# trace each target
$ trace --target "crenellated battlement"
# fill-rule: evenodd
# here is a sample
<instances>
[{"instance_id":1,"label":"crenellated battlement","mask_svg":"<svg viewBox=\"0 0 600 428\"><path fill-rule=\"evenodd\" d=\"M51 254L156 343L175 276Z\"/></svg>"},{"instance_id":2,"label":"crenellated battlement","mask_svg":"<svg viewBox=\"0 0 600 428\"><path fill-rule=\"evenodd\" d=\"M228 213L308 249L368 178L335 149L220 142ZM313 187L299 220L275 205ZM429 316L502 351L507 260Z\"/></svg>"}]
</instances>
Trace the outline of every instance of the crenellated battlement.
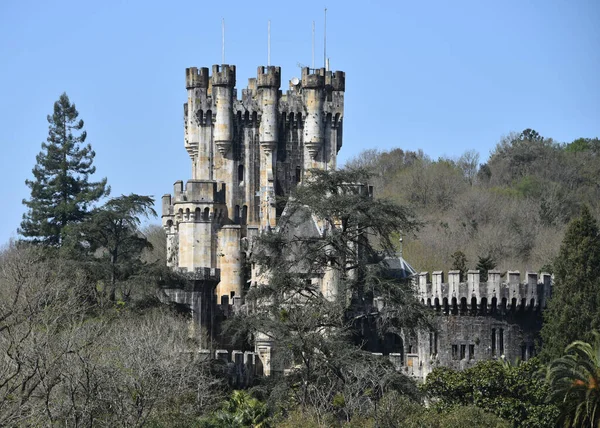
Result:
<instances>
[{"instance_id":1,"label":"crenellated battlement","mask_svg":"<svg viewBox=\"0 0 600 428\"><path fill-rule=\"evenodd\" d=\"M325 78L325 85L331 87L333 91L345 91L345 73L341 71L337 71L333 72L327 70Z\"/></svg>"},{"instance_id":2,"label":"crenellated battlement","mask_svg":"<svg viewBox=\"0 0 600 428\"><path fill-rule=\"evenodd\" d=\"M533 272L527 272L522 281L520 271L509 271L503 276L500 271L492 270L488 271L488 279L485 283L480 281L480 273L476 270L468 270L466 281L461 281L460 271L449 271L445 282L443 271L432 272L430 282L428 272L419 272L416 283L419 299L425 304L436 309L454 313L458 311L481 314L488 314L519 310L536 310L545 308L547 302L551 295L552 279L550 274L544 273L540 276Z\"/></svg>"},{"instance_id":3,"label":"crenellated battlement","mask_svg":"<svg viewBox=\"0 0 600 428\"><path fill-rule=\"evenodd\" d=\"M234 65L222 64L224 65L213 65L212 68L212 79L211 77L212 86L226 86L231 88L235 87L236 81L236 66Z\"/></svg>"},{"instance_id":4,"label":"crenellated battlement","mask_svg":"<svg viewBox=\"0 0 600 428\"><path fill-rule=\"evenodd\" d=\"M257 79L256 81L258 88L264 87L268 87L275 88L279 89L281 84L281 68L276 66L269 66L265 67L263 66L259 66L257 72Z\"/></svg>"},{"instance_id":5,"label":"crenellated battlement","mask_svg":"<svg viewBox=\"0 0 600 428\"><path fill-rule=\"evenodd\" d=\"M186 202L205 202L224 203L224 198L222 194L224 191L224 184L220 190L216 181L212 180L188 180L184 188L183 181L179 180L174 183L174 197L171 203Z\"/></svg>"},{"instance_id":6,"label":"crenellated battlement","mask_svg":"<svg viewBox=\"0 0 600 428\"><path fill-rule=\"evenodd\" d=\"M312 70L315 72L311 74L311 69L305 66L302 70L302 77L301 79L302 83L302 87L308 89L317 89L325 87L325 68L318 69Z\"/></svg>"},{"instance_id":7,"label":"crenellated battlement","mask_svg":"<svg viewBox=\"0 0 600 428\"><path fill-rule=\"evenodd\" d=\"M208 88L209 82L209 72L208 68L204 67L199 69L195 67L186 68L186 89L201 88Z\"/></svg>"}]
</instances>

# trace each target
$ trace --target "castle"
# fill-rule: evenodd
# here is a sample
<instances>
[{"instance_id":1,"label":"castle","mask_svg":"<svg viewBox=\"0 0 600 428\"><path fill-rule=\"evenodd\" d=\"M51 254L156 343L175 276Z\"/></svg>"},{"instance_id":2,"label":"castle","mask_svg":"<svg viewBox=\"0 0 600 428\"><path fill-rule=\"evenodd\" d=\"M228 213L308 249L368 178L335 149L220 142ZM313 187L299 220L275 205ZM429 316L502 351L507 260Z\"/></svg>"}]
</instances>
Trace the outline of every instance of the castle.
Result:
<instances>
[{"instance_id":1,"label":"castle","mask_svg":"<svg viewBox=\"0 0 600 428\"><path fill-rule=\"evenodd\" d=\"M342 145L342 134L345 82L345 72L303 68L300 80L295 77L284 95L281 90L281 69L274 66L258 67L257 78L251 78L238 99L236 87L236 68L232 65L214 65L210 75L208 68L186 68L187 101L184 105L185 147L192 162L192 178L184 185L182 181L175 182L173 194L162 197L162 221L167 237L167 263L173 269L186 275L189 280L186 289L165 289L170 300L188 306L192 311L195 323L203 327L213 338L221 319L242 306L244 290L248 284L257 281L257 273L245 263L249 242L262 231L275 228L285 206L276 204L276 198L283 199L315 169L335 170L337 154ZM518 273L508 272L508 281L502 282L498 272L490 272L488 282L480 282L478 272L469 272L467 282L461 282L459 273L450 271L447 284L441 272L434 272L430 283L426 274L412 275L421 302L440 312L437 333L421 332L415 337L393 335L368 341L367 348L390 358L398 367L421 379L437 364L464 367L476 361L503 355L512 360L534 355L534 340L541 322L540 311L549 295L551 284L548 275L538 284L537 274L527 274L527 280L522 285ZM269 374L271 344L258 340L255 351L265 374ZM325 295L334 293L332 282L321 279L320 289ZM226 351L217 350L218 358L227 360ZM400 257L396 260L405 272L406 262ZM376 298L376 306L386 302ZM243 360L256 358L252 353Z\"/></svg>"}]
</instances>

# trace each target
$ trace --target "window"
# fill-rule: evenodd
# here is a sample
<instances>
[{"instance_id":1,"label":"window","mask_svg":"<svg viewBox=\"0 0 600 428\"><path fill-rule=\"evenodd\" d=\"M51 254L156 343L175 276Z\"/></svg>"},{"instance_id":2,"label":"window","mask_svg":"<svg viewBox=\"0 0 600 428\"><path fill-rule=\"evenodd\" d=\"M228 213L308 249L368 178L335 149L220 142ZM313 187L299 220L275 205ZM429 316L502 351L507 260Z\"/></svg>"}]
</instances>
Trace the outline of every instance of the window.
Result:
<instances>
[{"instance_id":1,"label":"window","mask_svg":"<svg viewBox=\"0 0 600 428\"><path fill-rule=\"evenodd\" d=\"M501 354L504 354L504 338L503 329L500 329L499 332L499 349Z\"/></svg>"},{"instance_id":2,"label":"window","mask_svg":"<svg viewBox=\"0 0 600 428\"><path fill-rule=\"evenodd\" d=\"M238 167L238 183L239 185L243 185L244 181L244 165L242 164L241 163Z\"/></svg>"},{"instance_id":3,"label":"window","mask_svg":"<svg viewBox=\"0 0 600 428\"><path fill-rule=\"evenodd\" d=\"M466 345L462 344L464 345L460 345L460 358L461 360L465 359L466 355Z\"/></svg>"},{"instance_id":4,"label":"window","mask_svg":"<svg viewBox=\"0 0 600 428\"><path fill-rule=\"evenodd\" d=\"M475 345L471 344L469 346L469 360L473 360L474 359L475 349Z\"/></svg>"},{"instance_id":5,"label":"window","mask_svg":"<svg viewBox=\"0 0 600 428\"><path fill-rule=\"evenodd\" d=\"M458 360L458 345L452 345L452 359L454 360Z\"/></svg>"},{"instance_id":6,"label":"window","mask_svg":"<svg viewBox=\"0 0 600 428\"><path fill-rule=\"evenodd\" d=\"M491 351L493 356L496 355L496 329L492 329L491 338Z\"/></svg>"}]
</instances>

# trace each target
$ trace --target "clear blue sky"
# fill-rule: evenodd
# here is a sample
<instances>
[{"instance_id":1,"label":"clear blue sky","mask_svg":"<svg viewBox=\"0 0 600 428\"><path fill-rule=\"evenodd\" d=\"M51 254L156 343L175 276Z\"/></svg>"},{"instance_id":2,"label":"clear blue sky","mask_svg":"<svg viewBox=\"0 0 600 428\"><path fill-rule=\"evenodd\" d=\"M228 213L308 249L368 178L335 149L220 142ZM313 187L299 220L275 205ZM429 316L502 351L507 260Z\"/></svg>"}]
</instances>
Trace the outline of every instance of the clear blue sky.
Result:
<instances>
[{"instance_id":1,"label":"clear blue sky","mask_svg":"<svg viewBox=\"0 0 600 428\"><path fill-rule=\"evenodd\" d=\"M311 21L316 21L316 66L323 66L323 9L327 5L327 51L333 69L347 72L344 144L339 156L342 162L367 148L424 150L430 157L457 156L469 149L477 149L484 161L502 135L529 127L554 140L569 142L576 138L600 136L600 0L409 1L246 2L194 1L64 1L0 0L0 143L2 150L0 158L0 244L15 236L29 191L25 184L47 132L46 116L59 96L65 90L85 121L89 140L97 154L95 163L99 177L107 176L114 195L132 192L160 196L171 191L173 181L190 178L190 162L183 145L184 68L192 66L210 66L221 62L221 17L226 21L226 62L238 65L238 92L267 60L267 21L271 19L272 64L281 66L284 90L290 78L300 73L296 63L311 64Z\"/></svg>"}]
</instances>

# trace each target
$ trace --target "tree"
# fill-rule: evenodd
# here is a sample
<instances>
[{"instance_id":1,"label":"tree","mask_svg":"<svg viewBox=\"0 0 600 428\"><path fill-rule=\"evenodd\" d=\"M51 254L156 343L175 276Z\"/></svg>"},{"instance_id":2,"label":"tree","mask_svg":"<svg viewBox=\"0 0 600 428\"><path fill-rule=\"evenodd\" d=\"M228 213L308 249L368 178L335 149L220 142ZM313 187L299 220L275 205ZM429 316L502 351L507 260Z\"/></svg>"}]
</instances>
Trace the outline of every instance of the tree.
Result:
<instances>
[{"instance_id":1,"label":"tree","mask_svg":"<svg viewBox=\"0 0 600 428\"><path fill-rule=\"evenodd\" d=\"M89 181L90 176L96 172L92 165L95 154L90 144L84 145L87 134L83 129L84 123L78 116L78 112L64 92L54 104L54 113L47 118L50 125L47 142L42 144L42 150L36 157L37 164L32 171L35 179L26 181L27 186L31 189L31 198L22 202L29 209L23 216L19 232L23 236L37 242L51 246L60 246L64 237L65 228L69 225L78 223L84 220L90 206L109 193L106 177L98 182Z\"/></svg>"},{"instance_id":2,"label":"tree","mask_svg":"<svg viewBox=\"0 0 600 428\"><path fill-rule=\"evenodd\" d=\"M463 172L465 178L470 185L474 185L474 181L478 174L479 160L479 153L474 150L470 150L463 153L458 160L457 165Z\"/></svg>"},{"instance_id":3,"label":"tree","mask_svg":"<svg viewBox=\"0 0 600 428\"><path fill-rule=\"evenodd\" d=\"M433 402L436 409L440 411L447 411L458 406L469 406L474 405L486 411L512 422L514 427L553 427L558 413L558 408L548 401L550 391L544 377L539 374L543 367L538 359L534 358L517 366L511 365L502 361L494 360L479 362L474 366L462 371L458 371L444 367L435 368L428 376L423 386L423 390Z\"/></svg>"},{"instance_id":4,"label":"tree","mask_svg":"<svg viewBox=\"0 0 600 428\"><path fill-rule=\"evenodd\" d=\"M452 261L452 270L460 270L460 280L461 282L465 280L467 272L467 260L466 255L460 250L455 252L451 255Z\"/></svg>"},{"instance_id":5,"label":"tree","mask_svg":"<svg viewBox=\"0 0 600 428\"><path fill-rule=\"evenodd\" d=\"M597 222L592 216L588 208L584 206L580 216L570 223L565 234L559 253L553 264L554 280L552 296L548 304L548 309L544 313L544 322L541 332L543 345L542 356L548 361L561 356L566 346L576 340L589 341L593 339L592 331L600 329L600 235Z\"/></svg>"},{"instance_id":6,"label":"tree","mask_svg":"<svg viewBox=\"0 0 600 428\"><path fill-rule=\"evenodd\" d=\"M263 232L252 245L251 261L261 267L260 274L263 280L247 294L246 303L254 309L236 321L242 328L257 340L268 340L274 343L271 363L273 371L291 367L291 373L281 378L277 396L289 397L294 403L315 408L319 414L334 412L344 419L372 404L391 386L414 391L414 386L385 359L375 357L361 349L360 329L372 327L373 296L385 296L387 304L378 313L380 331L411 329L425 324L424 310L415 297L410 282L384 277L385 266L381 264L383 256L395 252L393 238L401 232L408 233L418 225L407 209L385 200L372 200L364 184L370 176L362 170L341 170L337 171L311 171L311 180L297 188L295 193L288 201L277 230ZM320 289L317 283L331 284Z\"/></svg>"},{"instance_id":7,"label":"tree","mask_svg":"<svg viewBox=\"0 0 600 428\"><path fill-rule=\"evenodd\" d=\"M153 207L154 201L151 197L133 194L110 199L101 207L94 210L86 221L73 229L72 238L75 245L83 243L87 246L88 252L92 253L93 260L99 261L101 266L110 285L109 299L114 301L116 297L117 282L122 282L139 272L142 264L140 257L144 249L152 247L150 243L145 236L140 233L139 228L142 217L157 216ZM129 297L130 290L123 290L123 298ZM102 254L98 257L96 253L98 250Z\"/></svg>"},{"instance_id":8,"label":"tree","mask_svg":"<svg viewBox=\"0 0 600 428\"><path fill-rule=\"evenodd\" d=\"M581 341L575 341L565 348L565 355L552 361L547 372L547 377L552 389L552 394L561 408L560 421L564 427L579 426L586 426L595 427L600 426L600 336L596 331L594 335L595 339L594 345Z\"/></svg>"},{"instance_id":9,"label":"tree","mask_svg":"<svg viewBox=\"0 0 600 428\"><path fill-rule=\"evenodd\" d=\"M479 256L478 261L476 268L480 273L480 280L485 283L488 279L488 271L493 269L496 267L496 263L490 255L484 257Z\"/></svg>"}]
</instances>

